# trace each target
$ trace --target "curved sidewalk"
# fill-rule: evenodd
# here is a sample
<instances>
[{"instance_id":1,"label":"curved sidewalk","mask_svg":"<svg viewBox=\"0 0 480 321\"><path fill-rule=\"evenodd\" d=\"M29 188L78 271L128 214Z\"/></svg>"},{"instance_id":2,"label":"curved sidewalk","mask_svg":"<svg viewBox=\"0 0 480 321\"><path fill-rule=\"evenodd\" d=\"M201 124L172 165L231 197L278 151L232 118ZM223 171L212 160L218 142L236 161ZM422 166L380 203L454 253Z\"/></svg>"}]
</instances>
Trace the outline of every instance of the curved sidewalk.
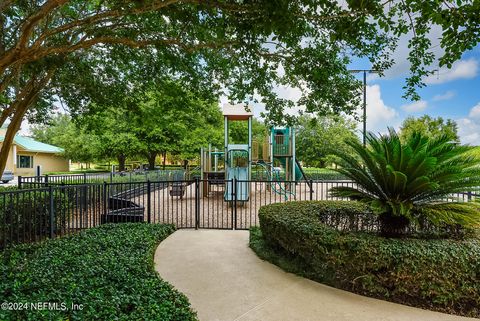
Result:
<instances>
[{"instance_id":1,"label":"curved sidewalk","mask_svg":"<svg viewBox=\"0 0 480 321\"><path fill-rule=\"evenodd\" d=\"M155 255L155 266L161 277L174 286L188 297L200 320L204 321L257 320L266 321L299 320L303 321L370 320L386 321L400 320L404 321L417 320L421 321L466 320L470 319L410 307L365 297L326 286L285 272L277 267L258 258L248 246L248 231L186 230L179 230L162 242L157 249Z\"/></svg>"}]
</instances>

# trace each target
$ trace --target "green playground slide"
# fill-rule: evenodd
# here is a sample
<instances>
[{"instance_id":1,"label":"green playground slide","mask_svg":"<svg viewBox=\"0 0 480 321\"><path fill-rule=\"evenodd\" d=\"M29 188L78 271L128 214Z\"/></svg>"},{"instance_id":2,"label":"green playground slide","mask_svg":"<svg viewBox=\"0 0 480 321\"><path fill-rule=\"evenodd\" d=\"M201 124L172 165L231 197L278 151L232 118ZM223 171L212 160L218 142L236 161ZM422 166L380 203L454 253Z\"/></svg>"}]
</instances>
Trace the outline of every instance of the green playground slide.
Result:
<instances>
[{"instance_id":1,"label":"green playground slide","mask_svg":"<svg viewBox=\"0 0 480 321\"><path fill-rule=\"evenodd\" d=\"M282 187L282 181L283 181L280 177L279 172L275 171L272 170L272 165L271 163L267 163L261 162L263 163L257 163L257 165L261 166L266 172L269 177L269 181L271 182L270 186L275 193L285 196L285 200L288 200L289 196L291 196L295 197L295 193L288 190L287 191L283 185Z\"/></svg>"}]
</instances>

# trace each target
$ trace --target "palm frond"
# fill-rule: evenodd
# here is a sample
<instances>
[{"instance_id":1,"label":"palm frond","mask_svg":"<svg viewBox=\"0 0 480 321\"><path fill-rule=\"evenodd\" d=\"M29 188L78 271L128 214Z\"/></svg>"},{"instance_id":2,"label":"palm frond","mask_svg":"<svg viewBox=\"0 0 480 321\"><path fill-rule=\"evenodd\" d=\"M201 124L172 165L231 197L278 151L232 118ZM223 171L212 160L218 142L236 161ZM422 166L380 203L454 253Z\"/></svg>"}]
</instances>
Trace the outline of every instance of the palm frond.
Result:
<instances>
[{"instance_id":1,"label":"palm frond","mask_svg":"<svg viewBox=\"0 0 480 321\"><path fill-rule=\"evenodd\" d=\"M406 142L402 142L394 129L390 128L388 134L378 136L370 132L366 138L368 144L366 148L357 141L349 141L348 144L357 155L352 155L345 153L339 154L341 167L340 172L357 183L357 187L336 187L331 190L332 196L355 198L368 203L378 211L383 211L388 215L403 216L413 220L412 209L425 208L432 211L431 217L432 221L441 221L458 224L472 224L479 218L475 215L478 208L460 203L452 196L456 193L478 190L480 183L480 168L479 159L467 153L469 148L451 141L449 137L445 135L432 139L420 133L415 133L408 138Z\"/></svg>"}]
</instances>

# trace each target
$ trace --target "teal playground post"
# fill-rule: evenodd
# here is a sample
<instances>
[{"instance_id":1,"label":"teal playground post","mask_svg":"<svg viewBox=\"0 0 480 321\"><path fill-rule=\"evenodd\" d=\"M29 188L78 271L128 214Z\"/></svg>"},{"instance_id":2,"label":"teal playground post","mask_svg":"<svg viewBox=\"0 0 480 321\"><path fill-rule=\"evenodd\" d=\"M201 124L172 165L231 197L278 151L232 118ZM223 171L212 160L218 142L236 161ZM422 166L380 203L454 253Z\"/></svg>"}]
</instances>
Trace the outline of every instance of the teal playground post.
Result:
<instances>
[{"instance_id":1,"label":"teal playground post","mask_svg":"<svg viewBox=\"0 0 480 321\"><path fill-rule=\"evenodd\" d=\"M249 200L250 192L251 169L252 159L252 113L245 110L245 106L241 104L235 105L225 104L223 109L224 121L224 132L225 166L226 184L224 196L225 201L233 201L235 196L236 201L244 202ZM248 121L248 141L244 144L229 144L229 121Z\"/></svg>"}]
</instances>

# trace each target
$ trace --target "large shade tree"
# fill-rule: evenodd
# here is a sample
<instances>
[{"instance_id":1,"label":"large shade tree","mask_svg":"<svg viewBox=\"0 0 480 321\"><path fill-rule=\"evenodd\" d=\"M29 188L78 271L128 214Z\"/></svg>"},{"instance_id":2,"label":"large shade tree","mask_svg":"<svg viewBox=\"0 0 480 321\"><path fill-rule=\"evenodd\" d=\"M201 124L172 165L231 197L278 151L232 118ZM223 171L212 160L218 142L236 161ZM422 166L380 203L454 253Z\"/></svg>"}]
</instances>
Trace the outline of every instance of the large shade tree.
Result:
<instances>
[{"instance_id":1,"label":"large shade tree","mask_svg":"<svg viewBox=\"0 0 480 321\"><path fill-rule=\"evenodd\" d=\"M75 162L89 163L99 159L99 151L100 143L99 138L86 130L86 128L78 126L74 123L69 115L61 114L57 114L52 117L44 124L32 126L30 129L34 138L39 141L61 147L63 150L63 156Z\"/></svg>"},{"instance_id":2,"label":"large shade tree","mask_svg":"<svg viewBox=\"0 0 480 321\"><path fill-rule=\"evenodd\" d=\"M356 131L356 122L341 116L328 116L313 118L307 115L303 115L299 120L296 136L296 157L307 166L320 167L325 167L334 163L336 164L338 160L336 154L340 151L347 153L352 153L353 151L345 141L354 140L359 141Z\"/></svg>"},{"instance_id":3,"label":"large shade tree","mask_svg":"<svg viewBox=\"0 0 480 321\"><path fill-rule=\"evenodd\" d=\"M399 136L402 141L407 141L414 133L419 132L433 139L437 138L443 135L447 136L449 138L456 143L460 143L460 138L458 134L458 125L454 120L450 119L445 120L441 117L434 118L428 115L423 116L418 118L412 117L407 117L403 122L401 126Z\"/></svg>"},{"instance_id":4,"label":"large shade tree","mask_svg":"<svg viewBox=\"0 0 480 321\"><path fill-rule=\"evenodd\" d=\"M139 100L133 121L135 125L134 133L142 144L141 153L147 157L150 169L154 169L156 157L160 154L165 158L167 153L178 155L188 162L192 158L192 154L198 155L201 147L216 140L222 126L222 117L217 101L213 99L203 99L201 93L189 90L174 82L166 81L158 85Z\"/></svg>"},{"instance_id":5,"label":"large shade tree","mask_svg":"<svg viewBox=\"0 0 480 321\"><path fill-rule=\"evenodd\" d=\"M379 69L388 67L391 63L389 56L399 37L412 31L409 49L412 75L406 82L406 95L417 99L415 87L422 84L422 77L426 75L435 58L431 51L428 33L432 24L438 25L443 31L441 44L445 54L439 59L440 64L450 66L465 51L474 47L479 41L478 24L479 6L475 1L459 0L455 1L423 0L388 1L380 0L348 0L345 6L334 0L229 1L167 0L38 0L26 1L4 0L0 4L0 100L2 104L0 124L10 121L0 154L0 172L3 171L13 138L25 116L41 119L55 96L70 96L68 101L80 109L89 105L89 95L81 95L82 87L71 83L83 84L92 89L91 84L123 83L128 91L128 78L123 77L127 69L142 66L162 66L171 74L195 83L195 77L185 76L189 74L201 74L213 84L222 84L228 91L231 99L237 101L259 97L265 105L270 119L280 120L286 107L291 107L293 102L278 98L273 89L277 83L301 88L303 93L299 101L307 111L324 114L341 111L352 112L355 108L352 103L358 85L346 67L352 56L366 57ZM98 86L99 95L108 98L120 93L118 85L111 90L100 91ZM144 64L150 57L154 58L153 63Z\"/></svg>"},{"instance_id":6,"label":"large shade tree","mask_svg":"<svg viewBox=\"0 0 480 321\"><path fill-rule=\"evenodd\" d=\"M90 114L80 119L79 122L80 127L87 128L88 132L96 137L98 144L97 155L99 159L115 159L119 165L119 171L124 171L127 159L139 155L143 147L142 143L135 133L136 128L135 124L132 120L135 116L134 111L127 111L122 108L115 108L107 105L102 111L94 114Z\"/></svg>"}]
</instances>

